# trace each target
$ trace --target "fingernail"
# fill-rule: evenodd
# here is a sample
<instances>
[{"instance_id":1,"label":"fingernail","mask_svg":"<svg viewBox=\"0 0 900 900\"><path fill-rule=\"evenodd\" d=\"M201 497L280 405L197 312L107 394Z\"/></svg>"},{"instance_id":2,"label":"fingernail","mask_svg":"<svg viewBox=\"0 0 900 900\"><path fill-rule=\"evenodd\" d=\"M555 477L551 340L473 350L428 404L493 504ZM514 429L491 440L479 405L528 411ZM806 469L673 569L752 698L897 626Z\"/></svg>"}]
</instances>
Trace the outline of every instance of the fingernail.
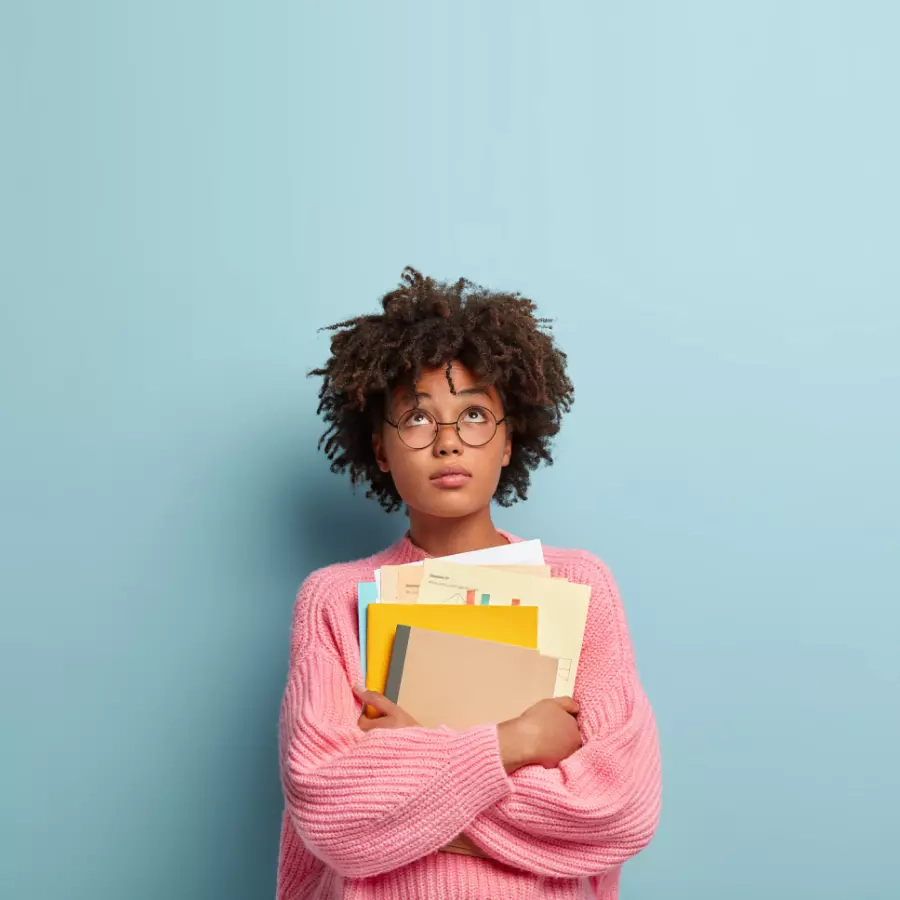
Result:
<instances>
[{"instance_id":1,"label":"fingernail","mask_svg":"<svg viewBox=\"0 0 900 900\"><path fill-rule=\"evenodd\" d=\"M364 685L359 682L355 682L353 685L353 690L357 693L364 693L366 689L365 689Z\"/></svg>"}]
</instances>

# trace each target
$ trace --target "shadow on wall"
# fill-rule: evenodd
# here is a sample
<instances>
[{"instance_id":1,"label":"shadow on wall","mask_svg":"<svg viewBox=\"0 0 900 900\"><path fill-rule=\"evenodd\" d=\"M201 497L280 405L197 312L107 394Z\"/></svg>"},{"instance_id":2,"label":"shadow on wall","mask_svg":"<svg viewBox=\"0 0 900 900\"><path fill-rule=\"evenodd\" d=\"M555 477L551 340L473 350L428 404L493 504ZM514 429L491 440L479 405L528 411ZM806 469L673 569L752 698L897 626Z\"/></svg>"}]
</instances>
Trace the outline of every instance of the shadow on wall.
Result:
<instances>
[{"instance_id":1,"label":"shadow on wall","mask_svg":"<svg viewBox=\"0 0 900 900\"><path fill-rule=\"evenodd\" d=\"M287 441L265 460L255 459L253 464L264 467L261 476L268 483L258 510L262 535L257 546L279 614L273 616L266 644L260 644L254 677L246 679L259 688L239 702L231 720L236 733L223 737L231 748L241 748L243 756L237 768L238 798L243 801L245 828L239 828L240 836L229 835L235 846L252 847L257 866L248 872L233 896L259 896L262 889L271 896L283 805L277 761L277 737L275 724L278 720L286 670L289 624L297 590L312 570L331 564L372 555L396 540L409 525L405 513L386 514L376 502L365 497L364 487L353 491L347 479L331 473L320 458L297 461L296 445ZM259 484L260 472L255 477L238 483Z\"/></svg>"},{"instance_id":2,"label":"shadow on wall","mask_svg":"<svg viewBox=\"0 0 900 900\"><path fill-rule=\"evenodd\" d=\"M306 565L306 575L314 569L333 563L365 557L382 550L401 536L408 527L408 520L404 512L388 514L373 500L365 497L365 488L350 489L349 480L327 472L313 472L298 474L284 495L287 499L285 513L288 520L284 529L287 539Z\"/></svg>"}]
</instances>

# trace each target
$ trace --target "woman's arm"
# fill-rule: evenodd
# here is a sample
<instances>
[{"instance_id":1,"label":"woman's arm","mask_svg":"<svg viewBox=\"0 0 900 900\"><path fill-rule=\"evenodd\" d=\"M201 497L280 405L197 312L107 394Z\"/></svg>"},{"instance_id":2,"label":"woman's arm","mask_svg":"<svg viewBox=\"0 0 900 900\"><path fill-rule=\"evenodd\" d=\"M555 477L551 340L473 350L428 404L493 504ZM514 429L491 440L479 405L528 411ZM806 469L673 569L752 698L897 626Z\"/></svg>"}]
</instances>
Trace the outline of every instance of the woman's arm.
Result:
<instances>
[{"instance_id":1,"label":"woman's arm","mask_svg":"<svg viewBox=\"0 0 900 900\"><path fill-rule=\"evenodd\" d=\"M580 578L592 584L592 598L575 695L580 708L579 720L584 746L553 770L529 765L510 776L514 790L473 821L464 833L494 859L523 870L547 876L596 876L624 863L648 844L658 823L661 794L660 762L657 732L652 710L639 682L619 593L605 564L591 556Z\"/></svg>"},{"instance_id":2,"label":"woman's arm","mask_svg":"<svg viewBox=\"0 0 900 900\"><path fill-rule=\"evenodd\" d=\"M356 638L343 633L343 617L334 614L326 593L341 588L326 571L306 580L295 608L289 677L281 708L279 739L282 780L288 814L303 843L318 857L345 877L366 877L381 874L413 862L437 850L461 832L477 816L509 793L512 787L501 756L497 727L492 724L457 733L416 728L361 730L357 724L362 705L355 697L339 651Z\"/></svg>"}]
</instances>

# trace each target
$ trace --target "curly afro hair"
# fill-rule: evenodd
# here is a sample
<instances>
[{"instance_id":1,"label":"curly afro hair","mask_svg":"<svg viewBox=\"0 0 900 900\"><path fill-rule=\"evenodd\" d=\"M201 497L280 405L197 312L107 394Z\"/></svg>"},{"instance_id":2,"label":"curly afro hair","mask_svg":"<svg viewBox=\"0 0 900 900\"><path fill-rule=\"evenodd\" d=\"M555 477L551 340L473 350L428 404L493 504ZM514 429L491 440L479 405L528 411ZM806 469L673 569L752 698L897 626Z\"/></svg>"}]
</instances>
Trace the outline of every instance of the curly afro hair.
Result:
<instances>
[{"instance_id":1,"label":"curly afro hair","mask_svg":"<svg viewBox=\"0 0 900 900\"><path fill-rule=\"evenodd\" d=\"M349 471L352 484L369 484L366 496L376 498L388 512L400 508L403 503L390 475L379 470L371 443L373 431L380 425L390 391L399 386L413 387L425 368L446 367L451 392L455 392L449 364L458 359L484 383L493 385L500 394L512 433L511 463L503 469L494 498L503 507L526 498L532 470L542 463L551 464L550 441L558 433L561 414L569 410L574 400L574 388L566 372L566 355L554 344L547 319L534 317L535 303L519 294L493 292L462 278L454 283L438 282L407 266L402 273L400 286L382 297L383 313L355 317L320 330L333 331L330 356L325 365L308 373L322 378L318 409L327 426L320 440L334 473Z\"/></svg>"}]
</instances>

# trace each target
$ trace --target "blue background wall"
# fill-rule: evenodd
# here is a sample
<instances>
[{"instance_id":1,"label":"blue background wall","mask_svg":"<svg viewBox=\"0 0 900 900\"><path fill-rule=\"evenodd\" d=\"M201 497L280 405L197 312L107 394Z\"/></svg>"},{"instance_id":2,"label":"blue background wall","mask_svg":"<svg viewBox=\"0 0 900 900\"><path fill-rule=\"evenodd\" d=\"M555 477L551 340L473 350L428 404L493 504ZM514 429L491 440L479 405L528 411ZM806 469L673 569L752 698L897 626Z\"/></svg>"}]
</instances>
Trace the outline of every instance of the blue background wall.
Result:
<instances>
[{"instance_id":1,"label":"blue background wall","mask_svg":"<svg viewBox=\"0 0 900 900\"><path fill-rule=\"evenodd\" d=\"M535 297L569 353L578 396L552 468L536 477L531 502L496 519L519 534L592 549L611 565L626 602L643 677L660 718L666 773L665 818L653 846L627 868L622 899L897 898L898 711L900 372L897 4L886 2L710 2L606 4L93 2L5 3L0 12L0 301L2 628L1 882L4 896L102 900L265 898L273 896L280 804L275 735L294 592L311 567L379 549L404 526L349 490L316 453L315 384L303 375L325 357L328 339L315 328L374 307L408 262L441 278L468 277Z\"/></svg>"}]
</instances>

